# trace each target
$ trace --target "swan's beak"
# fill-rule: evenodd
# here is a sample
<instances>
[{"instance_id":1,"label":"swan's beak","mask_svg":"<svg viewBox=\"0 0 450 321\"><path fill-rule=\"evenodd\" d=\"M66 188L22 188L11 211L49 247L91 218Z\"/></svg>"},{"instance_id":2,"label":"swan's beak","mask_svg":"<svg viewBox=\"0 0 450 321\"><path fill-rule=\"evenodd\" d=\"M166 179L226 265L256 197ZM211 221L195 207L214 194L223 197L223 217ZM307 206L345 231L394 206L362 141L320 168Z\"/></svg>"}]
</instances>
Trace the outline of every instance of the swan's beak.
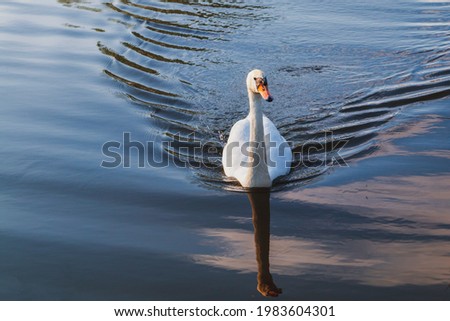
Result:
<instances>
[{"instance_id":1,"label":"swan's beak","mask_svg":"<svg viewBox=\"0 0 450 321\"><path fill-rule=\"evenodd\" d=\"M270 93L267 86L262 84L260 84L257 89L258 89L258 91L265 100L269 102L273 101L273 98Z\"/></svg>"}]
</instances>

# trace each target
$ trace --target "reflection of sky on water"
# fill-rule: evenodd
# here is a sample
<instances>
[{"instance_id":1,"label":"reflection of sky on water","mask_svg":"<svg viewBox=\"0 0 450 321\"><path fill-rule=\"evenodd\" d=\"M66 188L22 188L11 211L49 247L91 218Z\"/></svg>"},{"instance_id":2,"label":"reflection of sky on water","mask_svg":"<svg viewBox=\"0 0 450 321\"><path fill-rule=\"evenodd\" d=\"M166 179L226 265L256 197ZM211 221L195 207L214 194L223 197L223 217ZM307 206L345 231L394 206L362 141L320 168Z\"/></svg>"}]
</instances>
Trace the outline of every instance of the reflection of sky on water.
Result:
<instances>
[{"instance_id":1,"label":"reflection of sky on water","mask_svg":"<svg viewBox=\"0 0 450 321\"><path fill-rule=\"evenodd\" d=\"M356 182L339 186L326 186L307 189L297 192L288 192L282 195L282 199L343 207L348 211L372 217L378 216L382 218L396 220L406 220L416 224L420 224L420 229L424 232L450 236L449 229L438 230L438 225L443 224L450 224L450 216L448 212L450 204L450 193L448 186L450 179L450 175L415 176L403 177L398 176L386 177L376 177L368 181ZM416 232L417 226L409 226ZM401 225L402 229L405 232L405 226ZM428 229L429 224L432 228Z\"/></svg>"},{"instance_id":2,"label":"reflection of sky on water","mask_svg":"<svg viewBox=\"0 0 450 321\"><path fill-rule=\"evenodd\" d=\"M388 286L412 284L417 285L425 285L446 283L450 278L450 233L448 227L450 223L450 217L448 213L450 194L448 187L450 176L412 176L410 177L377 177L369 181L357 182L335 187L330 186L313 188L283 194L282 199L298 202L300 207L303 202L339 207L346 211L370 218L370 224L358 223L350 225L352 230L373 231L403 235L402 240L382 241L366 239L350 239L334 244L295 237L283 237L271 235L271 269L273 273L284 275L299 275L314 274L316 269L322 272L325 268L328 276L340 279L356 280L365 284ZM256 272L253 236L251 232L243 230L207 229L201 233L217 240L222 246L224 252L214 255L195 255L194 259L199 263L221 268L246 272Z\"/></svg>"},{"instance_id":3,"label":"reflection of sky on water","mask_svg":"<svg viewBox=\"0 0 450 321\"><path fill-rule=\"evenodd\" d=\"M445 146L432 146L430 150L430 145L432 145L432 141L426 141L428 150L419 150L412 152L407 150L394 143L393 141L405 138L415 137L429 133L442 126L440 123L445 119L438 115L426 115L418 120L410 121L392 128L383 132L379 132L377 136L377 140L379 143L377 151L365 157L358 158L359 161L369 158L391 155L407 156L411 155L450 158L450 150L446 149Z\"/></svg>"},{"instance_id":4,"label":"reflection of sky on water","mask_svg":"<svg viewBox=\"0 0 450 321\"><path fill-rule=\"evenodd\" d=\"M433 176L385 177L376 177L367 181L351 183L339 186L328 186L306 189L300 192L291 192L283 195L283 199L317 204L328 205L342 208L346 211L378 220L379 224L352 226L366 231L375 230L402 235L405 240L399 241L384 242L362 241L361 250L370 253L370 257L380 261L375 264L361 276L362 281L369 283L390 285L401 284L429 284L445 282L450 279L450 245L448 241L450 237L449 225L450 217L448 209L450 205L450 193L448 186L450 175Z\"/></svg>"}]
</instances>

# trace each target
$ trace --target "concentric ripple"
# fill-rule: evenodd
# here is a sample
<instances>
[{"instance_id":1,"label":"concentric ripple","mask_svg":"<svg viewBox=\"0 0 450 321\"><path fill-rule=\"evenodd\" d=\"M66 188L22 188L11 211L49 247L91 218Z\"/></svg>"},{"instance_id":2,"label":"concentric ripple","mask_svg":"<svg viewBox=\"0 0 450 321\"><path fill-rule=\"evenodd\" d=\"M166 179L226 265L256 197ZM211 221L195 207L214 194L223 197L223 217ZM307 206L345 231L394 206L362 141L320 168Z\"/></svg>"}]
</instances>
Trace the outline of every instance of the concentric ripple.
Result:
<instances>
[{"instance_id":1,"label":"concentric ripple","mask_svg":"<svg viewBox=\"0 0 450 321\"><path fill-rule=\"evenodd\" d=\"M221 153L229 131L233 123L247 115L247 101L243 79L250 68L259 67L269 74L271 90L275 97L275 107L268 106L266 112L290 143L295 155L291 173L275 183L275 189L283 189L293 185L304 184L327 171L332 166L342 166L355 159L369 155L379 148L377 138L379 132L393 125L402 108L428 100L445 97L450 94L449 33L448 6L436 4L421 4L410 10L420 11L422 15L415 15L417 21L407 21L399 26L391 26L386 21L374 22L379 29L379 34L375 34L373 44L345 47L336 40L336 45L306 43L299 49L288 40L301 35L297 29L283 30L283 17L277 15L276 2L269 6L261 6L258 2L196 1L136 1L121 0L104 4L114 17L110 20L121 22L128 29L118 45L98 42L99 51L112 60L103 73L120 84L123 95L132 103L145 108L149 121L149 128L155 140L167 143L156 147L179 163L187 163L201 183L214 187L241 190L236 182L224 176L221 166ZM390 33L402 33L420 40L400 42L397 48L383 47L383 37L388 37ZM314 33L314 27L300 21L298 29ZM307 10L294 5L292 10Z\"/></svg>"}]
</instances>

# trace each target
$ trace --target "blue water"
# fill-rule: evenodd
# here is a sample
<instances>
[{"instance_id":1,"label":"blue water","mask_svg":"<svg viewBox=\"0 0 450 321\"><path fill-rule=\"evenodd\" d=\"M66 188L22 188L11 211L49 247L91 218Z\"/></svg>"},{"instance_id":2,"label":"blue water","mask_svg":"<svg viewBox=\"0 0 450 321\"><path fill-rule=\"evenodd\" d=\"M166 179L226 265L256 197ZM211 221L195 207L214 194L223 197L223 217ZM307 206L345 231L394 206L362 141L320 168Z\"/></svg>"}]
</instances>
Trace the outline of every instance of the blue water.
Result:
<instances>
[{"instance_id":1,"label":"blue water","mask_svg":"<svg viewBox=\"0 0 450 321\"><path fill-rule=\"evenodd\" d=\"M233 124L248 112L244 78L253 67L265 70L275 100L263 110L291 144L297 155L291 173L277 181L270 196L270 270L283 300L446 300L450 298L450 134L450 3L442 1L130 1L1 1L0 6L0 143L0 300L249 300L265 298L256 290L258 264L255 254L254 230L250 200L236 182L224 176L220 162L222 147ZM115 160L101 152L105 143L117 141L121 163L108 169L101 165ZM143 154L135 146L127 156L123 147L125 133L135 145L143 144ZM149 159L166 160L167 166L148 164ZM144 166L139 166L139 156L144 157Z\"/></svg>"}]
</instances>

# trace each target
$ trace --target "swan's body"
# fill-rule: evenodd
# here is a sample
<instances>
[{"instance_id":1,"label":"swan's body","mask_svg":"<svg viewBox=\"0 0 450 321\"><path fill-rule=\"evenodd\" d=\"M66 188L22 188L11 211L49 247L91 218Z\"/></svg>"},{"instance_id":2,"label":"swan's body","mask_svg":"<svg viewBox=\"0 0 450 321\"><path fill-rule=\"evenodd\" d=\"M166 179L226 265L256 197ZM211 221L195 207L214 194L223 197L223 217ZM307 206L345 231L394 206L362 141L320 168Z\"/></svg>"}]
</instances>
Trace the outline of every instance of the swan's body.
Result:
<instances>
[{"instance_id":1,"label":"swan's body","mask_svg":"<svg viewBox=\"0 0 450 321\"><path fill-rule=\"evenodd\" d=\"M222 161L224 169L226 175L237 179L243 187L249 188L260 187L270 187L274 179L278 177L289 173L292 159L292 152L287 142L281 135L274 124L262 113L262 97L268 101L273 101L269 93L266 80L263 73L259 70L252 70L247 77L247 86L249 98L250 110L248 116L244 119L240 120L233 125L226 145L223 152Z\"/></svg>"}]
</instances>

